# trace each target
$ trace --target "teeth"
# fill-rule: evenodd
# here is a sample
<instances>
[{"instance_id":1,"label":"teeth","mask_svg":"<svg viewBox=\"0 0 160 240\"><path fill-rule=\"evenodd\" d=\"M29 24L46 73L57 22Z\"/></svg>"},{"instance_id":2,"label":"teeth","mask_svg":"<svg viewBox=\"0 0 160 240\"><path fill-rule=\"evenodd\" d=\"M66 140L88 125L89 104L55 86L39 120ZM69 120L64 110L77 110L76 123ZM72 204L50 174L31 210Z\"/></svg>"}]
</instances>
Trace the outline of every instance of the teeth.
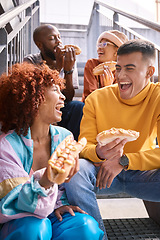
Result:
<instances>
[{"instance_id":1,"label":"teeth","mask_svg":"<svg viewBox=\"0 0 160 240\"><path fill-rule=\"evenodd\" d=\"M58 110L59 110L64 107L64 104L60 104L55 108Z\"/></svg>"},{"instance_id":2,"label":"teeth","mask_svg":"<svg viewBox=\"0 0 160 240\"><path fill-rule=\"evenodd\" d=\"M121 85L126 85L131 83L128 82L121 82L123 83L120 82Z\"/></svg>"},{"instance_id":3,"label":"teeth","mask_svg":"<svg viewBox=\"0 0 160 240\"><path fill-rule=\"evenodd\" d=\"M59 106L60 108L64 107L64 104L60 104Z\"/></svg>"}]
</instances>

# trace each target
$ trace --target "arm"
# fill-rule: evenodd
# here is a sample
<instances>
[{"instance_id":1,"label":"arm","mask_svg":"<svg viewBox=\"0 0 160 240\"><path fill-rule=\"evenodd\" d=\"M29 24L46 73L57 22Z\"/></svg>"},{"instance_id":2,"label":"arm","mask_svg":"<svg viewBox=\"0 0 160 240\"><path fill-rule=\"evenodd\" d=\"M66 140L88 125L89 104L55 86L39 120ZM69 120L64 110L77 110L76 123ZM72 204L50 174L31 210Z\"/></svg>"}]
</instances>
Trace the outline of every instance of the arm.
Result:
<instances>
[{"instance_id":1,"label":"arm","mask_svg":"<svg viewBox=\"0 0 160 240\"><path fill-rule=\"evenodd\" d=\"M148 170L159 169L160 167L160 162L159 158L160 154L160 149L159 147L151 150L142 151L134 153L126 153L126 155L129 159L129 165L128 170L142 170L140 171ZM158 136L158 144L160 143L160 139Z\"/></svg>"},{"instance_id":2,"label":"arm","mask_svg":"<svg viewBox=\"0 0 160 240\"><path fill-rule=\"evenodd\" d=\"M72 79L73 73L70 74L66 74L65 73L64 78L66 81L66 87L62 92L66 98L65 102L73 101L72 100L75 94L75 91L73 85Z\"/></svg>"},{"instance_id":3,"label":"arm","mask_svg":"<svg viewBox=\"0 0 160 240\"><path fill-rule=\"evenodd\" d=\"M107 187L111 187L110 186L114 178L122 171L123 167L119 164L120 160L120 158L123 154L124 150L123 148L127 141L123 141L119 143L117 138L117 140L105 145L106 146L101 146L98 144L96 148L96 152L99 157L103 159L106 159L103 163L99 164L95 164L95 166L100 166L100 169L97 175L97 187L101 188L105 188L107 183ZM141 151L137 151L139 152L125 154L129 159L129 165L127 169L127 170L131 169L132 170L143 170L141 171L148 170L158 169L160 168L160 164L159 157L160 151L159 147L151 150ZM160 130L160 124L158 119L158 125L157 123L158 128L157 133L158 142L159 142Z\"/></svg>"},{"instance_id":4,"label":"arm","mask_svg":"<svg viewBox=\"0 0 160 240\"><path fill-rule=\"evenodd\" d=\"M94 162L99 162L101 163L95 166L100 166L100 169L97 176L97 187L101 188L106 186L110 187L111 183L116 175L120 172L121 172L123 168L119 163L119 159L123 154L123 149L125 144L125 140L121 141L118 139L114 140L113 142L108 144L104 146L99 146L101 145L97 144L96 137L98 133L98 129L96 119L94 107L91 97L90 97L86 99L86 100L84 108L84 113L81 124L81 129L79 138L83 137L84 135L87 139L87 145L82 151L80 155L82 157L90 160ZM89 122L90 124L87 123Z\"/></svg>"},{"instance_id":5,"label":"arm","mask_svg":"<svg viewBox=\"0 0 160 240\"><path fill-rule=\"evenodd\" d=\"M54 206L57 198L57 184L55 184L49 189L47 193L42 189L38 183L38 181L44 173L44 169L35 172L31 179L28 174L25 170L19 157L12 147L10 143L5 139L0 141L0 173L1 171L0 182L1 193L0 200L1 198L0 217L0 223L3 223L13 219L20 218L26 216L35 216L40 218L44 218L54 210Z\"/></svg>"},{"instance_id":6,"label":"arm","mask_svg":"<svg viewBox=\"0 0 160 240\"><path fill-rule=\"evenodd\" d=\"M57 47L56 54L56 69L60 72L63 67L64 71L64 78L66 81L66 88L61 92L65 95L66 99L66 102L71 101L73 101L72 100L74 96L75 92L73 84L73 74L72 70L76 59L75 51L73 47L67 48L65 54L63 53L59 47Z\"/></svg>"},{"instance_id":7,"label":"arm","mask_svg":"<svg viewBox=\"0 0 160 240\"><path fill-rule=\"evenodd\" d=\"M94 63L90 60L88 60L85 66L84 71L84 88L83 95L85 99L91 92L92 92L98 88L98 81L97 77L93 75L93 69L96 65L97 64L92 64Z\"/></svg>"},{"instance_id":8,"label":"arm","mask_svg":"<svg viewBox=\"0 0 160 240\"><path fill-rule=\"evenodd\" d=\"M81 137L86 137L87 141L87 143L83 150L81 151L80 156L80 157L88 159L94 162L101 162L101 159L97 156L96 151L96 143L97 145L96 137L98 133L96 118L95 110L93 102L90 95L86 100L85 103L83 110L83 116L81 122L80 128L80 132L79 139L83 138Z\"/></svg>"}]
</instances>

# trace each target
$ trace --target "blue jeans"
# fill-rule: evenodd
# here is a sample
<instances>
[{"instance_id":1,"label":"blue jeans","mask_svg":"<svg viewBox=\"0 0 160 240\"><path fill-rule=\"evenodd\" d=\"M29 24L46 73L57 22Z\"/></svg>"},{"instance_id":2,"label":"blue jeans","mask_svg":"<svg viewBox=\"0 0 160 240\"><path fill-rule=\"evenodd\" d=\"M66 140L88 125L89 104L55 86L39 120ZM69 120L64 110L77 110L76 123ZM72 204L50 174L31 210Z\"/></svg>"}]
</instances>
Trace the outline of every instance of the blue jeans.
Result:
<instances>
[{"instance_id":1,"label":"blue jeans","mask_svg":"<svg viewBox=\"0 0 160 240\"><path fill-rule=\"evenodd\" d=\"M65 103L65 107L61 109L62 111L62 118L61 122L58 123L58 125L65 128L69 130L73 133L75 139L77 142L78 138L80 129L80 124L83 113L83 109L84 103L80 101L71 101L67 103Z\"/></svg>"},{"instance_id":2,"label":"blue jeans","mask_svg":"<svg viewBox=\"0 0 160 240\"><path fill-rule=\"evenodd\" d=\"M95 240L102 240L104 234L102 230L98 227L98 223L94 219L94 218L88 215L76 212L74 217L68 213L64 213L62 222L59 221L55 216L51 216L48 218L43 219L39 219L35 217L26 217L14 220L4 224L0 232L0 239L3 240L82 240L86 240L90 239Z\"/></svg>"},{"instance_id":3,"label":"blue jeans","mask_svg":"<svg viewBox=\"0 0 160 240\"><path fill-rule=\"evenodd\" d=\"M95 218L99 224L100 227L105 233L105 230L97 202L96 198L96 194L108 194L108 195L120 193L126 193L134 197L149 201L160 202L160 170L142 171L130 171L132 170L125 171L123 170L114 180L110 188L100 189L96 187L96 177L100 167L96 167L89 161L84 159L80 159L80 171L71 179L69 183L64 184L66 191L68 200L71 205L77 205L84 210L89 214ZM105 234L105 240L107 238L106 232Z\"/></svg>"}]
</instances>

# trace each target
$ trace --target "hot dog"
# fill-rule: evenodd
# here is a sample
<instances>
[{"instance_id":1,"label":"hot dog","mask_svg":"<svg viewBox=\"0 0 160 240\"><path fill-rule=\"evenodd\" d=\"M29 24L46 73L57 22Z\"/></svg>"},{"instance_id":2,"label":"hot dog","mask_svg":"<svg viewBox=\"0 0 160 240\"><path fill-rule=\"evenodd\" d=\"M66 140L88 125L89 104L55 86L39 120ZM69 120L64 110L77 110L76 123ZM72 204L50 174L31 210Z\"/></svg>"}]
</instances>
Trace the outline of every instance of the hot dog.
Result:
<instances>
[{"instance_id":1,"label":"hot dog","mask_svg":"<svg viewBox=\"0 0 160 240\"><path fill-rule=\"evenodd\" d=\"M116 138L120 138L121 140L126 139L129 141L133 141L137 139L139 136L139 132L132 130L127 130L120 128L111 128L111 129L103 131L98 134L96 138L97 141L101 146L105 145L110 142L116 139Z\"/></svg>"},{"instance_id":2,"label":"hot dog","mask_svg":"<svg viewBox=\"0 0 160 240\"><path fill-rule=\"evenodd\" d=\"M96 75L100 75L104 73L104 66L110 67L108 68L112 71L116 70L115 69L116 62L114 61L107 61L109 62L104 62L100 64L93 69L93 74Z\"/></svg>"},{"instance_id":3,"label":"hot dog","mask_svg":"<svg viewBox=\"0 0 160 240\"><path fill-rule=\"evenodd\" d=\"M75 50L75 54L78 55L81 53L81 50L79 46L71 44L68 44L64 46L64 50L65 50L70 47L73 47Z\"/></svg>"},{"instance_id":4,"label":"hot dog","mask_svg":"<svg viewBox=\"0 0 160 240\"><path fill-rule=\"evenodd\" d=\"M51 156L48 162L48 167L47 171L48 179L52 182L59 184L63 183L66 179L71 169L74 165L75 163L75 159L77 156L85 146L87 142L86 138L83 138L78 141L78 142L74 140L72 135L69 135L58 145L56 149Z\"/></svg>"}]
</instances>

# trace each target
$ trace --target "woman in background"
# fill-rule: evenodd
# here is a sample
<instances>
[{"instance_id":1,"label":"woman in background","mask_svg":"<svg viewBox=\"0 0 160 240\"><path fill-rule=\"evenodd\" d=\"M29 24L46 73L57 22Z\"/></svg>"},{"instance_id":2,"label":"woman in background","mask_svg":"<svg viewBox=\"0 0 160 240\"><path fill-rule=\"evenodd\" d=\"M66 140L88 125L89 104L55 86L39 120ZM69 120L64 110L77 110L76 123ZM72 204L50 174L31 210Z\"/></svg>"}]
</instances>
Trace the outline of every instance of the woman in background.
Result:
<instances>
[{"instance_id":1,"label":"woman in background","mask_svg":"<svg viewBox=\"0 0 160 240\"><path fill-rule=\"evenodd\" d=\"M116 61L117 59L117 51L120 46L128 40L127 36L123 33L117 30L109 30L111 31L106 31L100 34L97 41L97 48L98 58L93 58L88 60L85 66L84 73L84 89L83 93L82 100L84 103L86 97L92 92L97 89L112 84L114 84L116 81L114 77L114 72L112 73L108 68L104 69L104 74L102 75L95 76L93 73L93 69L101 63L108 61Z\"/></svg>"}]
</instances>

